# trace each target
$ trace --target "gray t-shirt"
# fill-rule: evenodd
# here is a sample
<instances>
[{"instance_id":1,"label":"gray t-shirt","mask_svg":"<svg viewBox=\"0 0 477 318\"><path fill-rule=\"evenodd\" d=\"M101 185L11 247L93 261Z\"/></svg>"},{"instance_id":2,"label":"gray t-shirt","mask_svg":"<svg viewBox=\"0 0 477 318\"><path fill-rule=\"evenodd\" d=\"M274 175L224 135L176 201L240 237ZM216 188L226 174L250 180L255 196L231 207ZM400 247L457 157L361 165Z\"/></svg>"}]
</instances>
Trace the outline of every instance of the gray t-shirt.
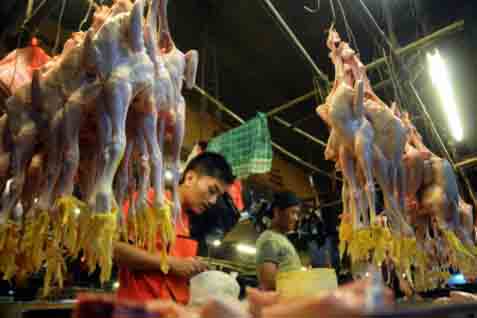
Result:
<instances>
[{"instance_id":1,"label":"gray t-shirt","mask_svg":"<svg viewBox=\"0 0 477 318\"><path fill-rule=\"evenodd\" d=\"M256 255L256 264L260 265L266 262L269 262L277 264L279 272L285 272L297 270L301 270L302 266L301 261L294 247L288 239L287 237L280 233L271 230L267 230L260 235L256 243L257 252Z\"/></svg>"}]
</instances>

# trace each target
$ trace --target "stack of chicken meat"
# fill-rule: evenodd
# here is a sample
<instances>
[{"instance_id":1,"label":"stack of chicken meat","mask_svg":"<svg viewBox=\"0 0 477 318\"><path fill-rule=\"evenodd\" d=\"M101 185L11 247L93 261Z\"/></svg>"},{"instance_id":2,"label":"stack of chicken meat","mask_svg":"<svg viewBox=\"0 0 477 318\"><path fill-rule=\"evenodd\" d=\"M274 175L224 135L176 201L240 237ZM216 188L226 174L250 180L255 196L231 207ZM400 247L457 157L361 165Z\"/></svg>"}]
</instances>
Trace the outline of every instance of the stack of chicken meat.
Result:
<instances>
[{"instance_id":1,"label":"stack of chicken meat","mask_svg":"<svg viewBox=\"0 0 477 318\"><path fill-rule=\"evenodd\" d=\"M35 39L30 47L13 51L0 62L0 93L1 100L0 135L0 269L4 279L22 280L42 268L46 268L44 294L48 293L50 284L62 285L65 268L65 257L82 255L92 272L100 265L102 282L107 281L111 275L113 241L131 238L139 246L155 250L156 233L160 233L164 242L171 242L175 236L172 224L179 209L177 188L180 174L180 155L185 129L185 102L182 92L183 85L190 89L194 86L198 62L198 53L194 50L184 53L177 48L170 34L167 19L167 0L145 1L115 0L111 6L96 6L91 27L85 32L72 33L59 55L50 57L39 48ZM166 133L172 126L172 160L174 178L172 202L164 198L163 162ZM148 191L152 188L154 192L152 203L147 200ZM129 206L127 216L122 212L125 205ZM164 256L164 272L168 269Z\"/></svg>"},{"instance_id":2,"label":"stack of chicken meat","mask_svg":"<svg viewBox=\"0 0 477 318\"><path fill-rule=\"evenodd\" d=\"M418 291L434 288L447 281L450 268L458 269L466 275L475 276L477 251L473 237L474 227L472 207L464 202L460 196L455 172L449 161L434 154L423 144L423 139L414 126L408 113L401 111L399 106L394 103L389 107L373 92L366 74L366 69L353 49L341 39L337 31L331 28L327 42L331 59L335 67L335 78L333 86L324 104L317 107L317 113L330 127L330 135L325 152L326 159L334 161L337 169L342 172L343 178L342 196L343 212L340 228L340 250L342 257L345 252L351 257L352 265L358 268L360 264L372 262L379 266L386 262L396 269L400 277L406 277L413 288ZM382 191L385 210L376 212L376 188Z\"/></svg>"}]
</instances>

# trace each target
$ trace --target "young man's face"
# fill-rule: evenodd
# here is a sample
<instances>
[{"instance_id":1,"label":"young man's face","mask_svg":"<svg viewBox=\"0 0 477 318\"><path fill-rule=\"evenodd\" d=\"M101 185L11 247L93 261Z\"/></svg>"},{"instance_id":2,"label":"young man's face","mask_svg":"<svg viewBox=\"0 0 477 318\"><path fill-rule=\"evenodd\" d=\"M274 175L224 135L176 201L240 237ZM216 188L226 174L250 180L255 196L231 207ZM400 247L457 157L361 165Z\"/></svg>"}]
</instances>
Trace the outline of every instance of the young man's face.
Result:
<instances>
[{"instance_id":1,"label":"young man's face","mask_svg":"<svg viewBox=\"0 0 477 318\"><path fill-rule=\"evenodd\" d=\"M288 232L293 231L295 230L297 225L298 217L300 211L300 207L299 205L295 205L287 208L278 212L279 218L280 226L284 231Z\"/></svg>"},{"instance_id":2,"label":"young man's face","mask_svg":"<svg viewBox=\"0 0 477 318\"><path fill-rule=\"evenodd\" d=\"M197 214L201 214L211 206L216 203L218 198L225 192L227 187L224 183L213 177L200 175L193 171L189 171L186 175L182 186L184 187L183 196L185 206Z\"/></svg>"}]
</instances>

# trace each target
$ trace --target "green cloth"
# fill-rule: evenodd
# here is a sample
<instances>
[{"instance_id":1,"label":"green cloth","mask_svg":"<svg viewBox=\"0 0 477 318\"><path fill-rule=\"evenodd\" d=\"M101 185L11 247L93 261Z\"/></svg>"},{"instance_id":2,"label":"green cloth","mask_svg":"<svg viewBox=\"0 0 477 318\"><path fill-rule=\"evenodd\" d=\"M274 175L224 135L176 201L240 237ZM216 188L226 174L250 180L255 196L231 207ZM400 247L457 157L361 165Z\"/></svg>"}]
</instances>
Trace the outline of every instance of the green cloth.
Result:
<instances>
[{"instance_id":1,"label":"green cloth","mask_svg":"<svg viewBox=\"0 0 477 318\"><path fill-rule=\"evenodd\" d=\"M211 140L208 144L207 151L215 152L223 155L232 167L234 175L238 178L245 178L253 174L266 173L271 170L272 162L272 150L271 139L266 115L262 113L258 113L256 117L246 122L240 126L229 131Z\"/></svg>"},{"instance_id":2,"label":"green cloth","mask_svg":"<svg viewBox=\"0 0 477 318\"><path fill-rule=\"evenodd\" d=\"M297 270L301 270L302 266L298 253L287 237L280 233L271 230L267 230L260 235L256 243L256 247L257 251L256 256L256 264L260 265L266 262L270 262L278 265L279 272L285 272Z\"/></svg>"}]
</instances>

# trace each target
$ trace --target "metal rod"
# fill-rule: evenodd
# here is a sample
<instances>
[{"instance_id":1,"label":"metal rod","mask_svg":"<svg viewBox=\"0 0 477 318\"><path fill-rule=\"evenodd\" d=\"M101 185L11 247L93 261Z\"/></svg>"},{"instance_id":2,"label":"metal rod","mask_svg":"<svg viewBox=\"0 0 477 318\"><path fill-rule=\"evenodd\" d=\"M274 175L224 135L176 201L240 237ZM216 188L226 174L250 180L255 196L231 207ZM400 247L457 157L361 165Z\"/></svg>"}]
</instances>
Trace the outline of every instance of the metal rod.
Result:
<instances>
[{"instance_id":1,"label":"metal rod","mask_svg":"<svg viewBox=\"0 0 477 318\"><path fill-rule=\"evenodd\" d=\"M395 53L396 55L401 56L408 54L418 49L423 49L430 46L437 40L445 36L448 36L453 34L464 30L464 20L460 20L435 32L416 41L411 43L404 47L396 50ZM369 71L385 64L386 58L382 57L366 65L367 70Z\"/></svg>"},{"instance_id":2,"label":"metal rod","mask_svg":"<svg viewBox=\"0 0 477 318\"><path fill-rule=\"evenodd\" d=\"M315 166L305 161L299 157L291 153L285 149L285 148L274 142L272 142L272 145L283 154L293 159L299 163L313 171L317 172L318 173L340 181L342 181L342 179L334 176L334 175L323 170L318 168Z\"/></svg>"},{"instance_id":3,"label":"metal rod","mask_svg":"<svg viewBox=\"0 0 477 318\"><path fill-rule=\"evenodd\" d=\"M210 100L212 103L216 105L216 107L236 120L240 123L243 124L245 121L240 117L230 110L223 104L204 90L196 85L192 88L203 96Z\"/></svg>"},{"instance_id":4,"label":"metal rod","mask_svg":"<svg viewBox=\"0 0 477 318\"><path fill-rule=\"evenodd\" d=\"M477 157L471 157L473 158L469 158L456 163L455 166L457 168L466 168L470 166L477 165Z\"/></svg>"},{"instance_id":5,"label":"metal rod","mask_svg":"<svg viewBox=\"0 0 477 318\"><path fill-rule=\"evenodd\" d=\"M445 144L440 135L430 115L427 110L427 108L421 98L416 88L412 82L408 82L409 86L415 97L418 103L417 103L421 110L421 111L424 115L428 121L433 132L436 138L446 157L452 165L453 166L455 167L454 164L453 160L445 145Z\"/></svg>"},{"instance_id":6,"label":"metal rod","mask_svg":"<svg viewBox=\"0 0 477 318\"><path fill-rule=\"evenodd\" d=\"M305 161L296 155L286 150L286 149L275 142L272 142L272 146L280 152L286 156L294 160L298 163L307 168L313 171L323 175L332 178L336 178L332 174L325 171L319 168L312 164ZM195 85L193 89L197 92L203 96L207 98L222 111L230 116L236 120L241 124L245 122L242 118L233 112L222 103L209 94L201 88ZM341 179L337 178L336 179L341 181Z\"/></svg>"},{"instance_id":7,"label":"metal rod","mask_svg":"<svg viewBox=\"0 0 477 318\"><path fill-rule=\"evenodd\" d=\"M416 50L425 48L431 45L436 41L444 36L448 36L457 32L464 30L464 21L460 20L421 39L411 43L404 47L395 51L395 54L398 56L406 55ZM290 108L297 103L305 100L315 95L315 89L281 106L277 106L277 110L273 109L273 114L266 113L270 116L282 111ZM382 57L366 65L367 72L368 71L372 70L386 63L386 57ZM392 82L382 82L378 83L378 87L374 86L375 91ZM299 101L294 103L293 101ZM278 110L279 107L282 108Z\"/></svg>"},{"instance_id":8,"label":"metal rod","mask_svg":"<svg viewBox=\"0 0 477 318\"><path fill-rule=\"evenodd\" d=\"M271 117L275 115L280 112L284 111L290 108L299 103L309 99L315 96L317 92L316 90L312 90L304 95L298 97L282 105L275 107L271 110L267 112L267 117Z\"/></svg>"},{"instance_id":9,"label":"metal rod","mask_svg":"<svg viewBox=\"0 0 477 318\"><path fill-rule=\"evenodd\" d=\"M271 2L270 0L262 0L263 2L269 10L271 14L276 20L290 38L295 46L296 46L313 70L320 78L323 82L329 85L329 81L328 76L321 71L317 66L311 57L290 28L284 20L280 14Z\"/></svg>"},{"instance_id":10,"label":"metal rod","mask_svg":"<svg viewBox=\"0 0 477 318\"><path fill-rule=\"evenodd\" d=\"M324 147L326 147L327 143L315 137L299 128L293 126L292 124L277 116L273 116L272 119L284 126L292 130L315 143L316 143Z\"/></svg>"}]
</instances>

